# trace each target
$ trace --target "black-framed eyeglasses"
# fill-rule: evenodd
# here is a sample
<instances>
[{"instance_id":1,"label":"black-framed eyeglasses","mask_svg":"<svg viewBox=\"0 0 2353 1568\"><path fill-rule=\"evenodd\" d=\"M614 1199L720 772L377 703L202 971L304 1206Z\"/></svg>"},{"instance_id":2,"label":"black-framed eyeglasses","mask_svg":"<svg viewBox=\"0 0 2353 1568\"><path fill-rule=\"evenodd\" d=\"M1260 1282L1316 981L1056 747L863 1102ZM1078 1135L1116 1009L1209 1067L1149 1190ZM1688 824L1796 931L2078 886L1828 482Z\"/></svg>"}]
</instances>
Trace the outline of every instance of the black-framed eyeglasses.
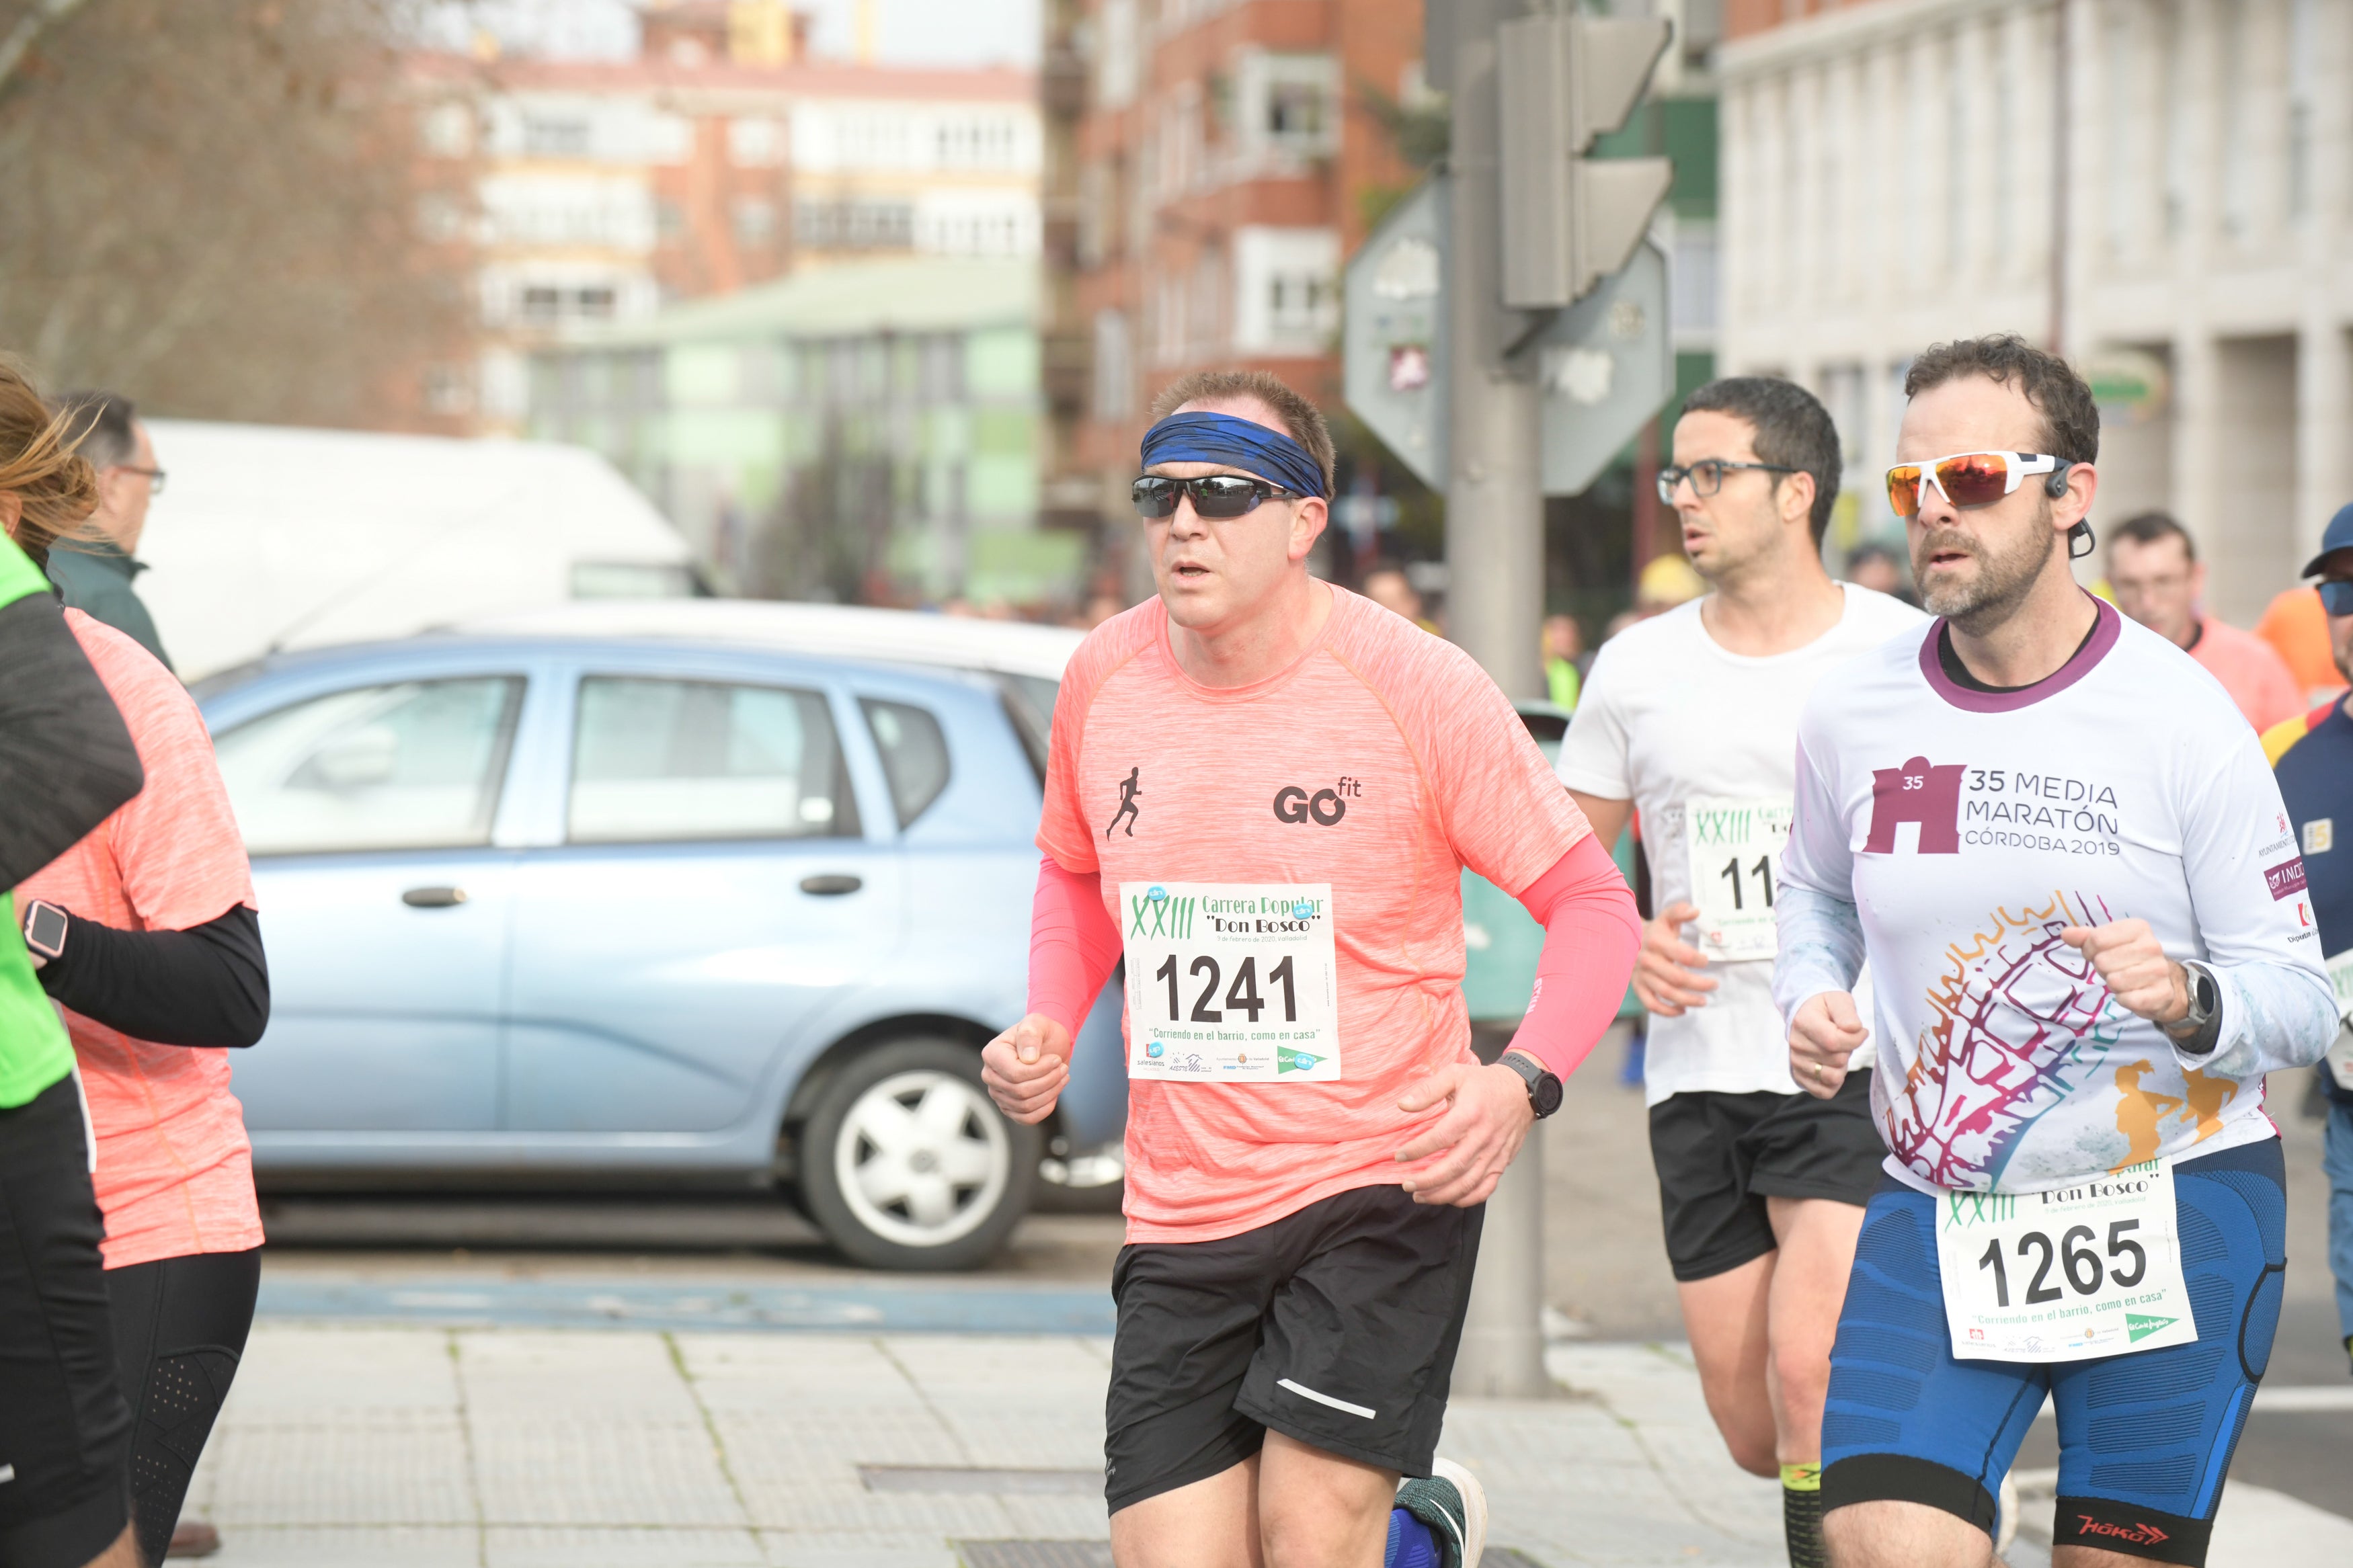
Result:
<instances>
[{"instance_id":1,"label":"black-framed eyeglasses","mask_svg":"<svg viewBox=\"0 0 2353 1568\"><path fill-rule=\"evenodd\" d=\"M1196 514L1205 519L1225 520L1243 516L1269 499L1298 499L1299 492L1265 481L1237 475L1212 475L1187 479L1150 475L1138 477L1132 485L1132 499L1139 515L1155 521L1173 516L1180 495L1189 494Z\"/></svg>"},{"instance_id":2,"label":"black-framed eyeglasses","mask_svg":"<svg viewBox=\"0 0 2353 1568\"><path fill-rule=\"evenodd\" d=\"M116 465L117 471L142 475L150 479L152 495L162 495L166 488L167 471L159 468L131 465Z\"/></svg>"},{"instance_id":3,"label":"black-framed eyeglasses","mask_svg":"<svg viewBox=\"0 0 2353 1568\"><path fill-rule=\"evenodd\" d=\"M1753 462L1707 458L1685 467L1668 467L1661 469L1657 476L1658 493L1662 502L1672 506L1676 489L1688 479L1695 498L1705 499L1719 493L1725 472L1735 470L1754 470L1782 474L1795 473L1800 470L1788 467Z\"/></svg>"},{"instance_id":4,"label":"black-framed eyeglasses","mask_svg":"<svg viewBox=\"0 0 2353 1568\"><path fill-rule=\"evenodd\" d=\"M2330 579L2320 582L2316 586L2326 613L2331 616L2353 616L2353 579Z\"/></svg>"}]
</instances>

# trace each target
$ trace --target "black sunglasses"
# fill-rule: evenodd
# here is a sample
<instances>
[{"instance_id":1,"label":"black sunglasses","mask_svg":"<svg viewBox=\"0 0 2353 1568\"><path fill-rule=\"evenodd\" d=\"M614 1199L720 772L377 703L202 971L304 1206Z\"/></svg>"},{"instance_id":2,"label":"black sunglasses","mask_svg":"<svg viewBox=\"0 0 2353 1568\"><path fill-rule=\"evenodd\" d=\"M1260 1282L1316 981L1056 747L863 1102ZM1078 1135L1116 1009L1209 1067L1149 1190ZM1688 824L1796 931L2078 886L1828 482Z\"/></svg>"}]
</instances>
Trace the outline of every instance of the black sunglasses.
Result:
<instances>
[{"instance_id":1,"label":"black sunglasses","mask_svg":"<svg viewBox=\"0 0 2353 1568\"><path fill-rule=\"evenodd\" d=\"M1139 515L1155 521L1173 516L1180 495L1190 494L1196 514L1202 518L1224 520L1243 516L1269 499L1297 499L1298 492L1269 482L1235 475L1213 475L1187 479L1145 475L1134 480L1131 496Z\"/></svg>"},{"instance_id":2,"label":"black sunglasses","mask_svg":"<svg viewBox=\"0 0 2353 1568\"><path fill-rule=\"evenodd\" d=\"M2329 579L2316 584L2325 611L2330 616L2353 616L2353 579Z\"/></svg>"}]
</instances>

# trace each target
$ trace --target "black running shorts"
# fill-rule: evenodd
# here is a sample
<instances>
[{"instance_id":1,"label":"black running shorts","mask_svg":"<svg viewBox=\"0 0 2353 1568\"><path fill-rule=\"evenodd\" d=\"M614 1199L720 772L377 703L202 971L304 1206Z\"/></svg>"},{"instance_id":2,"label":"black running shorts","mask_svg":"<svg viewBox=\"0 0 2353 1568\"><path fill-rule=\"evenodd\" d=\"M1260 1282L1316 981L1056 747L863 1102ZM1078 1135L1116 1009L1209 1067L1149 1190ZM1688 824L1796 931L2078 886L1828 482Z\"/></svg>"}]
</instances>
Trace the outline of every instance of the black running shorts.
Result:
<instances>
[{"instance_id":1,"label":"black running shorts","mask_svg":"<svg viewBox=\"0 0 2353 1568\"><path fill-rule=\"evenodd\" d=\"M1677 1281L1693 1281L1719 1275L1777 1249L1767 1214L1767 1197L1822 1198L1864 1206L1875 1192L1887 1152L1870 1110L1871 1073L1850 1073L1834 1098L1823 1101L1807 1094L1694 1092L1674 1094L1650 1110L1651 1139L1661 1194L1667 1253Z\"/></svg>"},{"instance_id":2,"label":"black running shorts","mask_svg":"<svg viewBox=\"0 0 2353 1568\"><path fill-rule=\"evenodd\" d=\"M1258 1453L1268 1427L1317 1448L1411 1477L1430 1474L1470 1294L1484 1208L1418 1205L1393 1184L1345 1191L1252 1231L1209 1242L1131 1244L1121 1250L1112 1280L1118 1319L1106 1414L1106 1500L1111 1511L1216 1475Z\"/></svg>"},{"instance_id":3,"label":"black running shorts","mask_svg":"<svg viewBox=\"0 0 2353 1568\"><path fill-rule=\"evenodd\" d=\"M69 1076L21 1107L0 1110L0 1568L79 1568L113 1544L128 1520L127 1455L131 1421L117 1383L109 1295L100 1261L101 1220L88 1173L88 1150L77 1086Z\"/></svg>"}]
</instances>

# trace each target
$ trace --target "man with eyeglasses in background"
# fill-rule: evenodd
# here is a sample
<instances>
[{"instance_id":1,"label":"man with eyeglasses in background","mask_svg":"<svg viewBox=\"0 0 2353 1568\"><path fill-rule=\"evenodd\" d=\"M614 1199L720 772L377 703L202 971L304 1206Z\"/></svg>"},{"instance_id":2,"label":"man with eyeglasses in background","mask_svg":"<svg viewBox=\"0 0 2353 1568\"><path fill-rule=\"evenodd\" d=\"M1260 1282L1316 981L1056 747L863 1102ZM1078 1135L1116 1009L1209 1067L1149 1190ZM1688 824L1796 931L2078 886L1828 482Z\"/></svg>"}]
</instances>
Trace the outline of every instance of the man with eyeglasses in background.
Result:
<instances>
[{"instance_id":1,"label":"man with eyeglasses in background","mask_svg":"<svg viewBox=\"0 0 2353 1568\"><path fill-rule=\"evenodd\" d=\"M1120 1568L1247 1568L1261 1563L1475 1568L1486 1510L1476 1479L1434 1454L1478 1250L1483 1200L1616 1013L1638 942L1631 895L1504 695L1467 655L1368 600L1312 578L1305 563L1327 520L1334 447L1316 407L1263 372L1187 376L1156 398L1134 494L1159 593L1090 633L1065 671L1050 740L1028 1016L984 1048L984 1080L999 1109L1026 1124L1048 1116L1067 1077L1073 1033L1124 952L1127 968L1127 1237L1112 1279L1117 1319L1108 1396L1105 1479L1113 1559ZM1502 1061L1482 1066L1469 1048L1459 887L1465 864L1517 897L1546 929L1534 1000Z\"/></svg>"},{"instance_id":2,"label":"man with eyeglasses in background","mask_svg":"<svg viewBox=\"0 0 2353 1568\"><path fill-rule=\"evenodd\" d=\"M2185 528L2161 510L2137 514L2107 531L2106 576L2117 607L2128 616L2180 647L2221 683L2258 733L2297 715L2304 709L2303 693L2284 662L2264 639L2207 615L2202 606L2207 573Z\"/></svg>"},{"instance_id":3,"label":"man with eyeglasses in background","mask_svg":"<svg viewBox=\"0 0 2353 1568\"><path fill-rule=\"evenodd\" d=\"M2329 1107L2323 1166L2329 1179L2329 1261L2335 1279L2340 1330L2349 1359L2353 1357L2353 695L2274 726L2262 737L2297 839L2309 887L2314 920L2343 1023L2318 1072L2319 1086ZM2319 551L2301 575L2319 577L2318 598L2326 614L2332 656L2338 671L2353 681L2353 505L2338 510L2325 531ZM2348 841L2342 847L2335 842L2341 816Z\"/></svg>"},{"instance_id":4,"label":"man with eyeglasses in background","mask_svg":"<svg viewBox=\"0 0 2353 1568\"><path fill-rule=\"evenodd\" d=\"M1800 717L1796 815L1782 861L1775 996L1790 1019L1794 1076L1814 1094L1838 1095L1858 1049L1876 1044L1873 1107L1892 1154L1863 1221L1835 1347L1824 1420L1823 1531L1838 1568L1979 1568L1992 1558L1995 1492L2048 1394L2060 1445L2052 1557L2057 1568L2203 1561L2225 1475L2278 1325L2286 1208L2281 1142L2263 1107L2265 1073L2316 1061L2337 1028L2296 840L2260 746L2226 694L2177 647L2079 589L2068 563L2096 496L2099 415L2089 386L2061 359L2006 335L1933 345L1912 362L1888 499L1906 524L1923 604L1940 619L1854 660ZM1868 1026L1852 990L1867 960L1875 993Z\"/></svg>"},{"instance_id":5,"label":"man with eyeglasses in background","mask_svg":"<svg viewBox=\"0 0 2353 1568\"><path fill-rule=\"evenodd\" d=\"M47 570L65 604L133 638L168 669L173 668L149 611L133 588L134 578L147 567L136 558L152 500L164 492L166 472L158 467L151 437L131 400L107 391L69 393L56 405L79 437L77 451L98 471L99 502L80 534L62 539L51 552Z\"/></svg>"},{"instance_id":6,"label":"man with eyeglasses in background","mask_svg":"<svg viewBox=\"0 0 2353 1568\"><path fill-rule=\"evenodd\" d=\"M1669 1258L1707 1405L1736 1461L1753 1474L1782 1480L1787 1552L1793 1568L1819 1568L1820 1420L1833 1334L1864 1205L1877 1184L1883 1148L1869 1115L1867 1075L1828 1103L1807 1096L1790 1076L1785 1025L1771 997L1775 865L1790 816L1797 716L1809 693L1847 660L1926 619L1892 596L1830 579L1820 555L1842 465L1834 423L1810 392L1781 379L1736 376L1701 386L1685 400L1673 434L1674 464L1658 474L1660 496L1679 519L1685 552L1712 592L1620 632L1598 653L1559 756L1558 773L1605 844L1638 809L1658 910L1644 928L1634 987L1651 1016L1642 1069Z\"/></svg>"}]
</instances>

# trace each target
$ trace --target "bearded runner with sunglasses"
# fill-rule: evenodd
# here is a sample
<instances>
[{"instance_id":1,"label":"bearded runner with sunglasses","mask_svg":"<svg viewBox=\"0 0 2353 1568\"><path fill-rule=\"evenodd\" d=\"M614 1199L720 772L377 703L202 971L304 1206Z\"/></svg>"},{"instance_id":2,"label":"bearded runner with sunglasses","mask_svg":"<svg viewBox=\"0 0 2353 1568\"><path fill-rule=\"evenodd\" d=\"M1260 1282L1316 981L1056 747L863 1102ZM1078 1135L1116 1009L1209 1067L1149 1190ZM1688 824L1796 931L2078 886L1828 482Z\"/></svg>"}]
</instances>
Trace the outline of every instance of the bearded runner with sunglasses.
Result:
<instances>
[{"instance_id":1,"label":"bearded runner with sunglasses","mask_svg":"<svg viewBox=\"0 0 2353 1568\"><path fill-rule=\"evenodd\" d=\"M1737 1464L1782 1483L1787 1551L1793 1568L1820 1568L1820 1438L1829 1355L1858 1229L1884 1152L1869 1114L1867 1073L1829 1102L1804 1095L1789 1076L1786 1030L1772 998L1774 864L1789 820L1797 716L1808 695L1852 657L1926 619L1900 600L1829 579L1819 556L1841 472L1840 442L1828 411L1806 390L1778 378L1735 377L1700 386L1684 402L1674 429L1674 465L1659 474L1660 498L1676 512L1686 554L1713 592L1618 634L1599 653L1560 753L1559 773L1604 842L1638 810L1658 908L1645 928L1634 987L1651 1017L1643 1063L1650 1134L1671 1268L1707 1405Z\"/></svg>"},{"instance_id":2,"label":"bearded runner with sunglasses","mask_svg":"<svg viewBox=\"0 0 2353 1568\"><path fill-rule=\"evenodd\" d=\"M1044 1119L1066 1079L1072 1033L1123 953L1127 966L1127 1240L1113 1277L1118 1316L1107 1409L1106 1494L1119 1568L1244 1568L1261 1562L1472 1568L1482 1546L1485 1506L1475 1479L1433 1454L1473 1275L1483 1202L1533 1125L1612 1018L1634 957L1638 923L1624 883L1504 696L1467 656L1387 609L1310 577L1305 561L1326 521L1334 448L1314 405L1262 373L1188 376L1158 398L1135 489L1159 595L1093 631L1068 666L1054 718L1041 831L1029 1016L984 1050L984 1077L999 1108L1026 1123ZM1535 1001L1502 1063L1482 1067L1469 1049L1459 875L1466 865L1518 897L1547 929Z\"/></svg>"},{"instance_id":3,"label":"bearded runner with sunglasses","mask_svg":"<svg viewBox=\"0 0 2353 1568\"><path fill-rule=\"evenodd\" d=\"M1908 521L1916 579L1934 624L1856 660L1801 716L1795 819L1782 863L1776 997L1790 1019L1794 1074L1813 1093L1834 1095L1857 1047L1877 1044L1873 1107L1891 1155L1865 1216L1836 1342L1824 1423L1824 1532L1840 1568L1985 1564L1999 1480L2048 1394L2055 1405L2060 1449L2053 1563L2201 1563L2230 1459L2268 1357L2281 1300L2285 1206L2281 1145L2263 1108L2263 1073L2317 1060L2337 1029L2297 845L2261 749L2222 687L2182 650L2078 589L2068 563L2095 493L2098 415L2090 389L2064 363L2007 335L1934 346L1912 363L1889 500ZM1867 959L1876 992L1868 1026L1849 991Z\"/></svg>"}]
</instances>

